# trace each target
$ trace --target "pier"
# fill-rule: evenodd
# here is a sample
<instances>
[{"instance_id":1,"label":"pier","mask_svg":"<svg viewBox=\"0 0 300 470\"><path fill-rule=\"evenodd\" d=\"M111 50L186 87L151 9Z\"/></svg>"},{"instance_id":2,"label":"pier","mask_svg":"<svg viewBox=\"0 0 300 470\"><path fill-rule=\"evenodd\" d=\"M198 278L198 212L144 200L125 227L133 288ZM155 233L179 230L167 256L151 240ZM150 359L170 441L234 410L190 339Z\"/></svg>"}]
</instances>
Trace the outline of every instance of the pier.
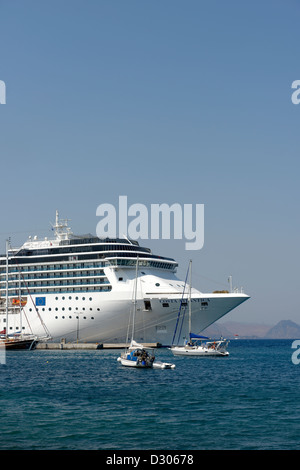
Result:
<instances>
[{"instance_id":1,"label":"pier","mask_svg":"<svg viewBox=\"0 0 300 470\"><path fill-rule=\"evenodd\" d=\"M51 342L43 342L37 343L35 349L40 350L90 350L125 349L129 345L124 343L88 343L80 342L68 343L63 340L57 343ZM160 348L163 346L159 343L142 343L145 348Z\"/></svg>"}]
</instances>

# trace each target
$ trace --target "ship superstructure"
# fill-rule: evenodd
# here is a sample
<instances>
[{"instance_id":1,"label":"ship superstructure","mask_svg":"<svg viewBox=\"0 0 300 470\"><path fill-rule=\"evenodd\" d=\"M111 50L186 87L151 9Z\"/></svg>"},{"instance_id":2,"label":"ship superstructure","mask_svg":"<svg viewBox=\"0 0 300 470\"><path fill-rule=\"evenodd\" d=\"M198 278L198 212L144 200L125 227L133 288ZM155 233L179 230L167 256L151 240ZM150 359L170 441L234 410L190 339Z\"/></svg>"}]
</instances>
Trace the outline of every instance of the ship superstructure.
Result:
<instances>
[{"instance_id":1,"label":"ship superstructure","mask_svg":"<svg viewBox=\"0 0 300 470\"><path fill-rule=\"evenodd\" d=\"M135 281L135 267L139 258L139 268L137 284L135 329L137 342L158 342L164 345L171 344L180 305L187 304L187 285L176 276L177 264L174 259L154 255L151 250L140 246L138 242L127 239L102 239L89 235L78 236L72 233L66 221L60 221L57 211L53 238L46 239L31 238L19 249L11 248L6 255L0 256L0 329L12 334L20 331L24 333L44 334L43 323L54 341L63 338L67 341L108 342L126 342L133 301L133 288ZM202 293L192 287L191 300L195 333L200 332L208 326L249 298L245 293ZM8 298L9 314L7 319L6 300ZM186 328L182 327L182 341L186 333Z\"/></svg>"}]
</instances>

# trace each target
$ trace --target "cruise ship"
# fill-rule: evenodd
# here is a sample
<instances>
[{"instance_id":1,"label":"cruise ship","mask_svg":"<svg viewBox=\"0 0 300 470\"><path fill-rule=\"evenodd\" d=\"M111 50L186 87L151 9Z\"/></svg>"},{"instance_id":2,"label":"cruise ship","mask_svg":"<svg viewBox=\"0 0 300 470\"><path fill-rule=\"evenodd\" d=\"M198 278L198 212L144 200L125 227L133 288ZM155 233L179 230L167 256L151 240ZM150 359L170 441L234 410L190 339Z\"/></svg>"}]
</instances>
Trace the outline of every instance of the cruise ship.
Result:
<instances>
[{"instance_id":1,"label":"cruise ship","mask_svg":"<svg viewBox=\"0 0 300 470\"><path fill-rule=\"evenodd\" d=\"M138 242L127 238L103 239L90 235L76 235L72 233L67 220L60 220L56 210L56 220L53 226L54 237L39 239L35 236L30 238L19 248L8 247L6 254L0 256L0 330L8 335L19 334L34 334L38 337L48 336L52 341L81 342L112 343L122 343L127 340L133 303L135 304L135 341L147 343L159 343L166 347L172 344L180 306L183 308L189 300L191 306L194 332L199 333L250 297L242 292L224 292L203 293L193 287L189 290L185 281L181 280L176 276L177 264L174 259L154 255L150 249L140 246ZM186 337L188 316L186 314L179 341L183 342ZM135 274L138 259L138 275Z\"/></svg>"}]
</instances>

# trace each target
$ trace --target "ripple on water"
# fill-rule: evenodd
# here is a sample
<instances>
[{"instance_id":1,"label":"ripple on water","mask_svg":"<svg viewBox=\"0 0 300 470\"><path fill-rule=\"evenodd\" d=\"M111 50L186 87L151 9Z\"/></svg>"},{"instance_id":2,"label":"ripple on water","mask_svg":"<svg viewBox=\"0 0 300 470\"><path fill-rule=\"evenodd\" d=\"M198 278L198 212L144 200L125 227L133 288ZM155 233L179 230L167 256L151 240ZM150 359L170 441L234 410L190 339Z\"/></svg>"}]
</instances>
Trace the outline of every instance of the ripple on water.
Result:
<instances>
[{"instance_id":1,"label":"ripple on water","mask_svg":"<svg viewBox=\"0 0 300 470\"><path fill-rule=\"evenodd\" d=\"M231 356L222 359L174 358L168 350L157 350L158 359L176 362L176 370L139 370L122 368L117 362L119 351L54 351L8 352L7 364L1 368L0 396L1 414L1 448L14 449L226 449L299 449L300 415L300 406L298 398L300 368L291 363L291 342L236 341L230 347Z\"/></svg>"}]
</instances>

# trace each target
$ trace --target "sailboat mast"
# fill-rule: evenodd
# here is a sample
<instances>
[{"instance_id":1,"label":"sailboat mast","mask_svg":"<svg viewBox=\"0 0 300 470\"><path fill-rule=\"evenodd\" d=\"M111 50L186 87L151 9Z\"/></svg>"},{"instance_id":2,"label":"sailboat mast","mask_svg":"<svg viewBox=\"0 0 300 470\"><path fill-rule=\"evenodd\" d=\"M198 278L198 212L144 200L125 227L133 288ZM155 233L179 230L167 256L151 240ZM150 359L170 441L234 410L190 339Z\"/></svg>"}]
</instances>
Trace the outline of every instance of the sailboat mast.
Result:
<instances>
[{"instance_id":1,"label":"sailboat mast","mask_svg":"<svg viewBox=\"0 0 300 470\"><path fill-rule=\"evenodd\" d=\"M6 338L8 335L8 254L9 244L9 240L6 240Z\"/></svg>"},{"instance_id":2,"label":"sailboat mast","mask_svg":"<svg viewBox=\"0 0 300 470\"><path fill-rule=\"evenodd\" d=\"M19 306L20 322L20 331L22 335L22 309L21 292L21 279L20 270L19 272Z\"/></svg>"},{"instance_id":3,"label":"sailboat mast","mask_svg":"<svg viewBox=\"0 0 300 470\"><path fill-rule=\"evenodd\" d=\"M132 336L131 340L133 341L134 337L135 319L136 312L137 294L137 281L138 271L139 257L137 257L136 266L135 281L134 298L134 308L132 326Z\"/></svg>"},{"instance_id":4,"label":"sailboat mast","mask_svg":"<svg viewBox=\"0 0 300 470\"><path fill-rule=\"evenodd\" d=\"M191 334L191 295L192 277L192 260L190 260L190 267L189 265L190 273L189 291L189 337Z\"/></svg>"}]
</instances>

